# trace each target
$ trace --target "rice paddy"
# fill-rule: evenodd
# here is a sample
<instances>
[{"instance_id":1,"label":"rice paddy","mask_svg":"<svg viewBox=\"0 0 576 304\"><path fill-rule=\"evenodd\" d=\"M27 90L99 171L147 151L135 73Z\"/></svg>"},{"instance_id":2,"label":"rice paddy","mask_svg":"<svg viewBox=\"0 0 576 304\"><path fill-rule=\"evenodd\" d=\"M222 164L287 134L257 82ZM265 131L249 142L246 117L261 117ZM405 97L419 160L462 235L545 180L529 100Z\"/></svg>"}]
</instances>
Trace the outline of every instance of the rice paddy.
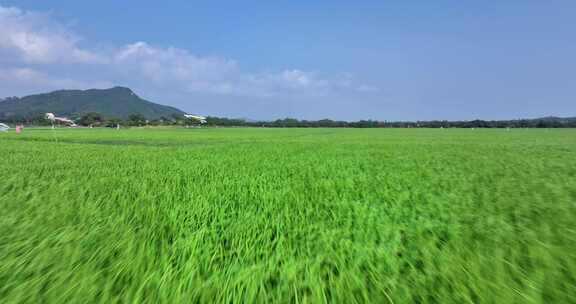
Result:
<instances>
[{"instance_id":1,"label":"rice paddy","mask_svg":"<svg viewBox=\"0 0 576 304\"><path fill-rule=\"evenodd\" d=\"M576 303L576 130L364 129L213 129L133 129L125 130L89 129L25 130L22 134L0 133L0 303L562 303Z\"/></svg>"}]
</instances>

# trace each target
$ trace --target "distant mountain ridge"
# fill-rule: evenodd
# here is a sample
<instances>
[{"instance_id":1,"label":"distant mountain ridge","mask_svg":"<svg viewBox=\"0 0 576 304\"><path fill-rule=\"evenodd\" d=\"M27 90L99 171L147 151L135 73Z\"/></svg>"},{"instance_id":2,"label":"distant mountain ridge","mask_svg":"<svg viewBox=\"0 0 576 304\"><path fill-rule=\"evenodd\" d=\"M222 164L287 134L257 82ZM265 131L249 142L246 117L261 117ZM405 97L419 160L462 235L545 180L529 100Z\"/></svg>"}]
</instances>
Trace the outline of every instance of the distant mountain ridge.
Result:
<instances>
[{"instance_id":1,"label":"distant mountain ridge","mask_svg":"<svg viewBox=\"0 0 576 304\"><path fill-rule=\"evenodd\" d=\"M0 119L4 118L25 117L34 117L48 112L52 112L62 116L77 117L90 112L97 112L106 117L112 118L126 118L132 114L140 114L149 119L157 119L162 117L171 118L174 114L179 115L185 113L177 108L154 103L141 98L130 89L125 87L114 87L109 89L65 90L54 91L49 93L37 94L21 97L11 97L0 100Z\"/></svg>"},{"instance_id":2,"label":"distant mountain ridge","mask_svg":"<svg viewBox=\"0 0 576 304\"><path fill-rule=\"evenodd\" d=\"M572 122L576 122L576 117L562 117L550 116L546 116L548 117L543 117L535 119L535 120L542 121L548 121L564 123Z\"/></svg>"},{"instance_id":3,"label":"distant mountain ridge","mask_svg":"<svg viewBox=\"0 0 576 304\"><path fill-rule=\"evenodd\" d=\"M37 94L21 97L0 98L0 121L9 121L14 122L27 120L34 118L43 117L45 113L51 112L57 115L76 119L87 113L94 112L100 113L106 118L126 119L133 114L140 114L150 120L162 118L172 119L174 115L182 116L184 112L174 107L157 104L141 98L130 89L126 87L114 87L107 89L70 90L60 90L47 93ZM380 127L384 125L402 127L408 125L412 127L423 126L443 126L447 124L459 127L471 126L488 127L511 125L535 126L542 125L557 127L576 127L576 117L564 117L548 116L531 119L448 121L444 120L420 121L360 121L356 123L344 121L333 121L329 119L314 121L299 121L295 119L271 120L229 119L225 118L211 117L210 121L223 125L286 126L302 126L351 127L358 125L373 127Z\"/></svg>"}]
</instances>

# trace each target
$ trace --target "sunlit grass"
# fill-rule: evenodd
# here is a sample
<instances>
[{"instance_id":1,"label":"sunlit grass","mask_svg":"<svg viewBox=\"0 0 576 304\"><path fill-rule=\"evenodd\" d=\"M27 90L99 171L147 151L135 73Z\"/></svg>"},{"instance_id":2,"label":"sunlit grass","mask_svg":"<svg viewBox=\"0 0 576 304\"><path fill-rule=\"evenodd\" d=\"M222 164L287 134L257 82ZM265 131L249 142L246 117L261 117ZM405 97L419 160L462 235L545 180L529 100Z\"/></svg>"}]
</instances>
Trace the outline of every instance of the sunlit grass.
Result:
<instances>
[{"instance_id":1,"label":"sunlit grass","mask_svg":"<svg viewBox=\"0 0 576 304\"><path fill-rule=\"evenodd\" d=\"M529 130L247 129L196 129L60 130L27 130L22 134L0 134L0 303L115 303L243 302L330 303L568 303L576 300L576 130Z\"/></svg>"}]
</instances>

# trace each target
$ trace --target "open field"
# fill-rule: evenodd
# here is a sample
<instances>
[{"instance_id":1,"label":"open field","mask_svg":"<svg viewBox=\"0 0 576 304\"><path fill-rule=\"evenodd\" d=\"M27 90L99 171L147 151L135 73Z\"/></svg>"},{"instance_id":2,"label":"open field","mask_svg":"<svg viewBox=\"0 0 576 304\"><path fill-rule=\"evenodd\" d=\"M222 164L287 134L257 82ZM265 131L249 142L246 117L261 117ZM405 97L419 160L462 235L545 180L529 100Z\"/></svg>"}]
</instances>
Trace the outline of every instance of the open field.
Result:
<instances>
[{"instance_id":1,"label":"open field","mask_svg":"<svg viewBox=\"0 0 576 304\"><path fill-rule=\"evenodd\" d=\"M268 303L272 301L290 303L357 303L575 303L576 295L576 130L338 129L236 129L26 130L21 134L0 134L0 303L210 303Z\"/></svg>"}]
</instances>

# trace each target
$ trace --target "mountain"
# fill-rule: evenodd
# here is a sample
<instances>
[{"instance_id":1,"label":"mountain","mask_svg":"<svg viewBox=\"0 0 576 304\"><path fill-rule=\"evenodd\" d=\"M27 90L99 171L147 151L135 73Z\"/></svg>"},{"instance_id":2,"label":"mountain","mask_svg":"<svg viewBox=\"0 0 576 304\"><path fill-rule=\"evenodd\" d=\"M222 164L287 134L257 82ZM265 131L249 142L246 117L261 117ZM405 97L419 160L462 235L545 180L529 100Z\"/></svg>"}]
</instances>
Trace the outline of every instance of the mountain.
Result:
<instances>
[{"instance_id":1,"label":"mountain","mask_svg":"<svg viewBox=\"0 0 576 304\"><path fill-rule=\"evenodd\" d=\"M180 115L184 113L179 109L154 103L143 99L136 95L131 89L124 87L116 87L108 89L70 90L61 90L48 93L25 96L20 98L16 97L12 97L0 100L0 119L4 118L23 117L32 117L51 112L60 116L77 117L89 112L97 112L106 117L121 118L126 118L132 114L140 114L149 119L156 119L162 117L170 118L173 114Z\"/></svg>"}]
</instances>

